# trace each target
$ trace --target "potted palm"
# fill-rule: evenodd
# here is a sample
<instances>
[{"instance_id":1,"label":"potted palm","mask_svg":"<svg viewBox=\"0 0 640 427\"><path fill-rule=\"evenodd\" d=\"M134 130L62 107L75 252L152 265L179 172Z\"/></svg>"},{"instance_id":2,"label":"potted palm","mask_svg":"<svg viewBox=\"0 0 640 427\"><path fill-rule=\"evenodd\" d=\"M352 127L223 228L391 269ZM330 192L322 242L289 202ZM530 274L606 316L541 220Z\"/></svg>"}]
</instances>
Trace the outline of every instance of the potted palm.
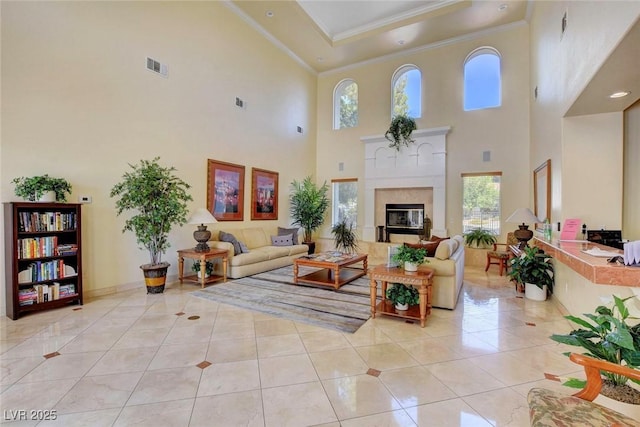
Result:
<instances>
[{"instance_id":1,"label":"potted palm","mask_svg":"<svg viewBox=\"0 0 640 427\"><path fill-rule=\"evenodd\" d=\"M424 258L427 256L427 250L424 248L418 248L410 247L406 245L403 245L397 248L397 252L392 256L392 260L396 262L403 263L405 271L417 271L419 265L425 262L430 262Z\"/></svg>"},{"instance_id":2,"label":"potted palm","mask_svg":"<svg viewBox=\"0 0 640 427\"><path fill-rule=\"evenodd\" d=\"M357 236L354 230L353 224L343 219L343 220L337 223L332 227L331 231L334 237L334 243L337 250L347 253L355 253L358 248Z\"/></svg>"},{"instance_id":3,"label":"potted palm","mask_svg":"<svg viewBox=\"0 0 640 427\"><path fill-rule=\"evenodd\" d=\"M71 193L72 187L70 183L65 178L59 178L51 177L47 174L40 176L14 178L11 182L15 184L15 195L29 201L66 202L66 195Z\"/></svg>"},{"instance_id":4,"label":"potted palm","mask_svg":"<svg viewBox=\"0 0 640 427\"><path fill-rule=\"evenodd\" d=\"M542 301L546 300L548 293L553 293L554 275L554 271L552 262L552 258L537 247L525 247L521 254L510 261L511 268L508 273L512 281L524 286L526 298L538 301Z\"/></svg>"},{"instance_id":5,"label":"potted palm","mask_svg":"<svg viewBox=\"0 0 640 427\"><path fill-rule=\"evenodd\" d=\"M392 302L397 310L403 311L408 310L409 306L419 304L419 293L417 289L410 285L406 285L401 283L392 283L390 287L386 291L386 298Z\"/></svg>"},{"instance_id":6,"label":"potted palm","mask_svg":"<svg viewBox=\"0 0 640 427\"><path fill-rule=\"evenodd\" d=\"M481 248L487 248L492 246L497 241L495 235L490 231L481 228L470 231L464 234L465 243L470 247Z\"/></svg>"},{"instance_id":7,"label":"potted palm","mask_svg":"<svg viewBox=\"0 0 640 427\"><path fill-rule=\"evenodd\" d=\"M385 138L390 141L389 147L399 151L402 146L408 146L415 141L411 137L413 131L417 129L416 123L413 118L403 114L401 114L393 117L388 130L385 133Z\"/></svg>"},{"instance_id":8,"label":"potted palm","mask_svg":"<svg viewBox=\"0 0 640 427\"><path fill-rule=\"evenodd\" d=\"M325 181L322 186L318 186L312 181L311 176L307 176L303 181L294 180L291 184L290 203L290 214L293 221L293 225L299 225L304 229L303 243L309 246L309 254L314 253L315 249L315 242L312 241L312 233L322 225L324 221L324 215L329 205L329 199L327 195L329 188Z\"/></svg>"},{"instance_id":9,"label":"potted palm","mask_svg":"<svg viewBox=\"0 0 640 427\"><path fill-rule=\"evenodd\" d=\"M160 293L164 291L167 270L170 264L162 261L162 255L170 245L168 238L168 234L173 226L185 224L187 219L187 201L193 200L187 190L191 187L173 173L177 170L173 167L163 167L158 163L159 157L150 160L142 160L136 165L129 165L132 170L124 174L122 180L111 189L110 196L117 198L116 203L117 216L128 210L134 212L133 216L126 220L122 232L129 231L134 233L141 248L148 250L150 257L150 262L139 267L143 270L148 293Z\"/></svg>"}]
</instances>

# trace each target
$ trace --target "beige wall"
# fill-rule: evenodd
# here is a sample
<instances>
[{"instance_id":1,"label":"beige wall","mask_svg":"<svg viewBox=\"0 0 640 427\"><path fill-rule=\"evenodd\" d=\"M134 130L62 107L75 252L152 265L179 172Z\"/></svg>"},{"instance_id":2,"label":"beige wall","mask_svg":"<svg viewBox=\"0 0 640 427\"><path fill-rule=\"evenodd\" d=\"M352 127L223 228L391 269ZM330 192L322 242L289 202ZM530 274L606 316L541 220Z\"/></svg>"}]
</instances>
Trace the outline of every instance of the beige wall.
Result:
<instances>
[{"instance_id":1,"label":"beige wall","mask_svg":"<svg viewBox=\"0 0 640 427\"><path fill-rule=\"evenodd\" d=\"M591 201L602 200L611 201L611 193L620 194L620 187L613 188L589 176L588 190L576 174L580 169L580 160L584 155L588 166L593 166L595 156L606 153L610 143L616 156L606 154L599 163L599 173L605 176L619 176L622 169L621 142L622 123L617 116L596 115L589 117L563 119L566 112L611 52L640 15L640 2L556 1L535 1L533 5L530 24L531 56L531 88L538 87L538 99L531 98L531 170L547 159L552 159L552 179L551 221L556 222L575 216L582 218L589 226L596 226L620 223L620 213L617 202L613 209L611 221L604 210L609 206L603 204L589 208ZM588 129L596 129L597 122L605 122L605 130L598 130L598 139L588 137ZM569 18L567 30L562 38L559 30L562 17L566 10ZM596 150L593 156L580 148L581 142L578 137L587 137L584 149ZM570 136L565 140L563 130L569 130Z\"/></svg>"},{"instance_id":2,"label":"beige wall","mask_svg":"<svg viewBox=\"0 0 640 427\"><path fill-rule=\"evenodd\" d=\"M245 225L250 217L251 166L280 172L279 225L288 224L288 183L315 172L316 75L310 73L242 21L221 2L2 2L2 148L1 200L15 200L11 178L41 174L65 177L73 186L72 202L80 195L92 195L94 203L83 206L83 247L85 291L90 295L129 283L141 283L140 265L148 261L147 253L138 249L133 235L120 233L125 218L115 216L114 201L108 196L111 188L128 169L127 164L160 156L162 164L175 166L180 177L192 185L190 209L206 205L206 171L208 158L245 165ZM169 274L176 275L176 249L194 246L191 225L171 231L171 247L164 258L172 264ZM168 79L145 70L146 55L168 64ZM234 106L236 95L246 101L246 110ZM296 126L302 126L304 134L296 133ZM227 222L228 227L244 225Z\"/></svg>"},{"instance_id":3,"label":"beige wall","mask_svg":"<svg viewBox=\"0 0 640 427\"><path fill-rule=\"evenodd\" d=\"M640 240L640 133L640 102L637 102L624 113L625 129L624 156L624 177L623 200L623 237L630 240Z\"/></svg>"},{"instance_id":4,"label":"beige wall","mask_svg":"<svg viewBox=\"0 0 640 427\"><path fill-rule=\"evenodd\" d=\"M422 118L417 119L418 129L451 126L452 130L447 136L447 226L450 236L462 232L462 186L461 173L502 171L502 215L504 219L517 208L530 205L527 189L531 186L530 172L523 165L529 165L529 143L528 98L529 94L528 53L528 28L524 25L472 40L468 40L339 71L324 73L319 76L318 91L318 119L317 168L319 179L364 176L364 146L359 137L384 134L390 123L391 78L395 70L405 64L413 64L421 68L423 85ZM467 55L475 49L484 46L492 46L502 54L502 108L463 112L463 64ZM353 129L332 130L333 89L344 78L352 78L359 86L359 125ZM363 179L359 184L359 204L363 205L364 183ZM491 150L491 162L483 162L482 152ZM515 225L503 224L503 236ZM338 171L338 162L344 162L344 171ZM363 224L364 214L360 212L359 224ZM325 237L330 233L326 226L322 232Z\"/></svg>"}]
</instances>

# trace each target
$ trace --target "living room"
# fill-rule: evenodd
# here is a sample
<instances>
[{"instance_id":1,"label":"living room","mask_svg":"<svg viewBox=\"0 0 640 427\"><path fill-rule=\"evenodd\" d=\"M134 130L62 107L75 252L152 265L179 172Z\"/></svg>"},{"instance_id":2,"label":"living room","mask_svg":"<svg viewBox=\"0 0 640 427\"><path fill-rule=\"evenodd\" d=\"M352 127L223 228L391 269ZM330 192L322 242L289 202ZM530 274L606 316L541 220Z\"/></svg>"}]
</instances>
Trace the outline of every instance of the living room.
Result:
<instances>
[{"instance_id":1,"label":"living room","mask_svg":"<svg viewBox=\"0 0 640 427\"><path fill-rule=\"evenodd\" d=\"M579 108L622 42L639 26L640 2L554 1L495 2L527 5L526 18L516 23L321 73L291 56L274 38L257 29L231 2L39 2L1 1L2 26L2 136L0 172L2 202L17 201L10 183L14 177L47 174L66 178L74 187L69 202L88 195L92 202L83 205L84 296L93 303L63 320L57 309L28 316L16 322L3 318L2 350L14 351L3 363L14 363L0 390L16 410L26 399L56 409L81 425L116 422L121 410L134 419L153 413L169 424L182 415L194 425L211 425L213 407L266 411L256 425L283 425L276 415L279 402L298 402L301 394L311 406L319 389L326 388L337 411L330 418L315 417L315 411L289 407L292 419L348 425L372 425L367 416L396 414L396 424L439 425L425 401L436 407L445 401L457 409L439 420L490 426L489 419L524 426L526 390L541 379L542 370L574 372L547 339L564 322L553 303L531 306L509 300L497 314L478 304L465 320L453 311L441 310L422 327L382 319L358 336L346 337L261 317L256 320L239 309L188 300L188 291L167 294L162 301L146 296L139 266L148 260L131 233L124 233L109 192L133 163L158 156L191 186L192 211L207 204L207 159L279 172L279 215L276 221L250 221L247 192L244 220L209 226L233 230L254 224L289 227L288 184L311 174L317 183L346 178L358 179L358 206L365 206L365 139L382 136L390 123L391 77L400 66L413 63L422 71L423 107L417 130L450 127L446 140L445 227L449 236L462 233L462 173L501 172L501 241L517 226L504 221L518 207L533 207L533 170L550 158L552 167L551 217L554 224L575 217L596 228L623 229L625 239L640 240L640 169L635 167L640 151L640 106L610 108L606 96L597 111ZM483 45L496 49L501 55L502 105L498 108L463 112L463 63L468 54ZM579 278L556 288L574 314L592 310L595 302L619 291L621 296L634 294L630 287L594 286ZM359 126L333 130L334 87L346 77L359 83ZM169 276L177 278L177 250L194 246L193 227L186 225L170 232ZM332 359L353 370L347 379L330 377ZM166 77L146 70L147 56L168 66ZM289 370L291 388L277 395L281 372ZM380 380L400 398L397 403L367 368L381 368ZM42 355L62 348L61 354L46 360L56 368L41 367ZM140 316L146 312L167 322L150 326ZM398 413L401 407L421 415L422 424ZM201 315L202 329L178 310ZM316 237L331 241L329 220ZM521 320L535 319L539 327L509 325ZM211 369L194 368L194 361L215 361ZM435 381L418 362L450 381ZM364 209L358 209L359 234L366 222ZM390 371L403 370L408 382L398 381ZM420 394L415 400L407 391L412 380ZM237 406L216 397L238 396ZM636 78L621 83L638 84L637 66L630 62ZM6 292L0 291L0 305L4 318ZM564 37L560 29L565 13L569 16ZM322 379L299 384L297 377ZM504 293L514 290L504 277ZM640 90L632 87L632 98L637 101ZM501 280L494 269L486 277ZM255 360L242 359L253 350ZM255 399L258 386L264 394Z\"/></svg>"}]
</instances>

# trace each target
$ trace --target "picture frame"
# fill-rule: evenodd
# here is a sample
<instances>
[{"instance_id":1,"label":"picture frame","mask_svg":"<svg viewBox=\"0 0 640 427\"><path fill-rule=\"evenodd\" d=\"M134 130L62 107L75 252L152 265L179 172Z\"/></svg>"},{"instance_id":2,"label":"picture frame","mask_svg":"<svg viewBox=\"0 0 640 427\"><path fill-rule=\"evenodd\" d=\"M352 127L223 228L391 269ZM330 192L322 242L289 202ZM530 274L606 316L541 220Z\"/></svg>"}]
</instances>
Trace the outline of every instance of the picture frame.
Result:
<instances>
[{"instance_id":1,"label":"picture frame","mask_svg":"<svg viewBox=\"0 0 640 427\"><path fill-rule=\"evenodd\" d=\"M207 172L207 207L209 210L218 221L242 221L244 218L244 194L245 166L208 159Z\"/></svg>"},{"instance_id":2,"label":"picture frame","mask_svg":"<svg viewBox=\"0 0 640 427\"><path fill-rule=\"evenodd\" d=\"M536 225L536 229L540 228L542 223L546 220L551 220L551 161L549 158L533 171L534 193L534 214L543 222Z\"/></svg>"},{"instance_id":3,"label":"picture frame","mask_svg":"<svg viewBox=\"0 0 640 427\"><path fill-rule=\"evenodd\" d=\"M257 168L252 168L252 186L251 209L251 220L278 220L278 180L279 176L278 172L271 171Z\"/></svg>"}]
</instances>

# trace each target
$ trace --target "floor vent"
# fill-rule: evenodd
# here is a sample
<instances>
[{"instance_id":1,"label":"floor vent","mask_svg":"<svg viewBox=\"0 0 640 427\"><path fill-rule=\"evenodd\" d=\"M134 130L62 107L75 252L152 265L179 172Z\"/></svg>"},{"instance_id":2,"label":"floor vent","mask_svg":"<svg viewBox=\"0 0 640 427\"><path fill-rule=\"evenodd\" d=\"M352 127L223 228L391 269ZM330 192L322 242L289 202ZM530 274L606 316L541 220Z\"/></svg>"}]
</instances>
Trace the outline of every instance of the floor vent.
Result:
<instances>
[{"instance_id":1,"label":"floor vent","mask_svg":"<svg viewBox=\"0 0 640 427\"><path fill-rule=\"evenodd\" d=\"M147 56L146 61L146 68L151 71L158 74L162 75L163 77L167 77L168 71L167 66Z\"/></svg>"}]
</instances>

